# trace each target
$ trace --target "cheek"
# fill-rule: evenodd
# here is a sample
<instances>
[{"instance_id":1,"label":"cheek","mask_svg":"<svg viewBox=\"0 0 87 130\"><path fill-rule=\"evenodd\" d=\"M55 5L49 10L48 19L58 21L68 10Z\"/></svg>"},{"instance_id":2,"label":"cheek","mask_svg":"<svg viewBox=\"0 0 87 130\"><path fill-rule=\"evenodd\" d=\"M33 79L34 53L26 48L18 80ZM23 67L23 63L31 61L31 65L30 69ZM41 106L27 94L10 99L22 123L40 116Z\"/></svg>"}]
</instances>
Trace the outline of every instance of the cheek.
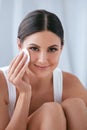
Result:
<instances>
[{"instance_id":1,"label":"cheek","mask_svg":"<svg viewBox=\"0 0 87 130\"><path fill-rule=\"evenodd\" d=\"M38 54L31 52L30 51L31 63L32 63L36 61L38 56Z\"/></svg>"},{"instance_id":2,"label":"cheek","mask_svg":"<svg viewBox=\"0 0 87 130\"><path fill-rule=\"evenodd\" d=\"M54 57L54 63L52 64L56 67L57 65L58 67L59 61L58 57L56 60Z\"/></svg>"},{"instance_id":3,"label":"cheek","mask_svg":"<svg viewBox=\"0 0 87 130\"><path fill-rule=\"evenodd\" d=\"M60 55L53 55L53 57L52 55L50 59L52 63L56 64L60 63L59 62Z\"/></svg>"},{"instance_id":4,"label":"cheek","mask_svg":"<svg viewBox=\"0 0 87 130\"><path fill-rule=\"evenodd\" d=\"M52 63L54 67L54 70L57 66L58 68L60 57L60 53L56 54L58 55L54 55L51 59L54 59L52 60L53 62Z\"/></svg>"}]
</instances>

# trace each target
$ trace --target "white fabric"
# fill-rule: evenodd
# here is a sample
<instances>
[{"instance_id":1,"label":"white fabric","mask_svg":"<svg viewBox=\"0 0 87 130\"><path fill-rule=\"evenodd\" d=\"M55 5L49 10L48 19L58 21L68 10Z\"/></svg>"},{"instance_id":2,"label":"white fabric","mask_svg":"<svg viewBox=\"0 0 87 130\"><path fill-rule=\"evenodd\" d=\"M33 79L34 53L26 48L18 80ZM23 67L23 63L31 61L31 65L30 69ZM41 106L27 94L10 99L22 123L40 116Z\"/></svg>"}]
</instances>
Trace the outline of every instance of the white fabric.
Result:
<instances>
[{"instance_id":1,"label":"white fabric","mask_svg":"<svg viewBox=\"0 0 87 130\"><path fill-rule=\"evenodd\" d=\"M62 79L63 75L62 77L62 71L58 68L56 68L53 73L53 84L54 88L53 86L54 92L54 101L57 102L61 103L62 99L62 94L63 86L62 82L63 84L63 77Z\"/></svg>"},{"instance_id":2,"label":"white fabric","mask_svg":"<svg viewBox=\"0 0 87 130\"><path fill-rule=\"evenodd\" d=\"M54 97L54 101L57 102L61 103L62 99L62 87L63 89L62 82L63 82L62 75L62 71L58 68L56 68L53 73L53 85ZM2 70L7 82L9 95L9 111L10 117L11 117L13 113L16 100L16 90L15 86L8 81L7 76L8 66L6 67L0 68Z\"/></svg>"}]
</instances>

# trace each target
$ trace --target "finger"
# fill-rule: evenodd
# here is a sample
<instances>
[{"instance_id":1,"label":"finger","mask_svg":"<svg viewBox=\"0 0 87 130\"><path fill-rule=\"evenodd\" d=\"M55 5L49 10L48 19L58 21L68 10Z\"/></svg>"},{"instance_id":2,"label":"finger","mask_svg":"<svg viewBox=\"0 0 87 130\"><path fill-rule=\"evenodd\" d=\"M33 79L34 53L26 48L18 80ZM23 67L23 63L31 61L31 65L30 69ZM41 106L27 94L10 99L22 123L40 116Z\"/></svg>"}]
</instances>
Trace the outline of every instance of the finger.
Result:
<instances>
[{"instance_id":1,"label":"finger","mask_svg":"<svg viewBox=\"0 0 87 130\"><path fill-rule=\"evenodd\" d=\"M26 72L29 76L30 72L29 68L29 64L28 62L28 67L26 68Z\"/></svg>"},{"instance_id":2,"label":"finger","mask_svg":"<svg viewBox=\"0 0 87 130\"><path fill-rule=\"evenodd\" d=\"M11 62L9 66L8 72L9 72L14 63L18 56L16 56Z\"/></svg>"},{"instance_id":3,"label":"finger","mask_svg":"<svg viewBox=\"0 0 87 130\"><path fill-rule=\"evenodd\" d=\"M23 73L25 72L25 67L26 67L26 64L25 64L27 59L27 55L24 55L24 56L21 61L16 68L14 71L11 75L9 79L12 81L13 80L17 77L17 75L19 75L20 74L20 78L22 78L23 75L21 74L23 70ZM20 72L21 72L21 73Z\"/></svg>"},{"instance_id":4,"label":"finger","mask_svg":"<svg viewBox=\"0 0 87 130\"><path fill-rule=\"evenodd\" d=\"M27 73L26 74L26 70L23 77L23 79L26 83L30 84L29 77Z\"/></svg>"},{"instance_id":5,"label":"finger","mask_svg":"<svg viewBox=\"0 0 87 130\"><path fill-rule=\"evenodd\" d=\"M27 65L26 63L17 75L17 78L23 78L23 76L26 70L27 66Z\"/></svg>"},{"instance_id":6,"label":"finger","mask_svg":"<svg viewBox=\"0 0 87 130\"><path fill-rule=\"evenodd\" d=\"M16 68L23 57L24 53L23 52L18 56L17 57L12 63L9 69L9 71L8 76L9 76L14 72L15 68Z\"/></svg>"},{"instance_id":7,"label":"finger","mask_svg":"<svg viewBox=\"0 0 87 130\"><path fill-rule=\"evenodd\" d=\"M24 55L24 56L14 71L13 75L14 75L15 78L18 74L23 68L26 64L27 56L28 55Z\"/></svg>"}]
</instances>

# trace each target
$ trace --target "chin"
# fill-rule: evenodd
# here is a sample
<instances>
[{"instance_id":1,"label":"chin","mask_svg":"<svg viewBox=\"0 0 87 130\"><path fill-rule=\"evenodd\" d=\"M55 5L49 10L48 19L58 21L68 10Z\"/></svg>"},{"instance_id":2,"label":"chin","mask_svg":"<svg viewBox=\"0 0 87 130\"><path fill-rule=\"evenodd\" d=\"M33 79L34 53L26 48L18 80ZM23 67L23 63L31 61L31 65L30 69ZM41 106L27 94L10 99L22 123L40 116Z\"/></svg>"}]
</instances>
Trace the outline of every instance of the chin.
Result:
<instances>
[{"instance_id":1,"label":"chin","mask_svg":"<svg viewBox=\"0 0 87 130\"><path fill-rule=\"evenodd\" d=\"M50 75L51 73L52 75L52 71L50 71L46 72L48 71L44 72L40 71L42 72L33 72L36 77L39 78L44 78Z\"/></svg>"}]
</instances>

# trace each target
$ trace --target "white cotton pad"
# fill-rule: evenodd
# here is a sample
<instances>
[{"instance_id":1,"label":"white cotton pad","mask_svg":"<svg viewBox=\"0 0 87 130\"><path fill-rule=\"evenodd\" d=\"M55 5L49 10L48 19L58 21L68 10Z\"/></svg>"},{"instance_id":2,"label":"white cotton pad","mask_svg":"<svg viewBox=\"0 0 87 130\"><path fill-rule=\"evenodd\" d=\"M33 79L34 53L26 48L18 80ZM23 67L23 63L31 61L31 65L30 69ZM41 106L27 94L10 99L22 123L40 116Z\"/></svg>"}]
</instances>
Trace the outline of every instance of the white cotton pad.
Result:
<instances>
[{"instance_id":1,"label":"white cotton pad","mask_svg":"<svg viewBox=\"0 0 87 130\"><path fill-rule=\"evenodd\" d=\"M30 56L28 50L25 48L21 50L24 52L24 55L25 53L28 57L26 63L27 64L30 60Z\"/></svg>"}]
</instances>

